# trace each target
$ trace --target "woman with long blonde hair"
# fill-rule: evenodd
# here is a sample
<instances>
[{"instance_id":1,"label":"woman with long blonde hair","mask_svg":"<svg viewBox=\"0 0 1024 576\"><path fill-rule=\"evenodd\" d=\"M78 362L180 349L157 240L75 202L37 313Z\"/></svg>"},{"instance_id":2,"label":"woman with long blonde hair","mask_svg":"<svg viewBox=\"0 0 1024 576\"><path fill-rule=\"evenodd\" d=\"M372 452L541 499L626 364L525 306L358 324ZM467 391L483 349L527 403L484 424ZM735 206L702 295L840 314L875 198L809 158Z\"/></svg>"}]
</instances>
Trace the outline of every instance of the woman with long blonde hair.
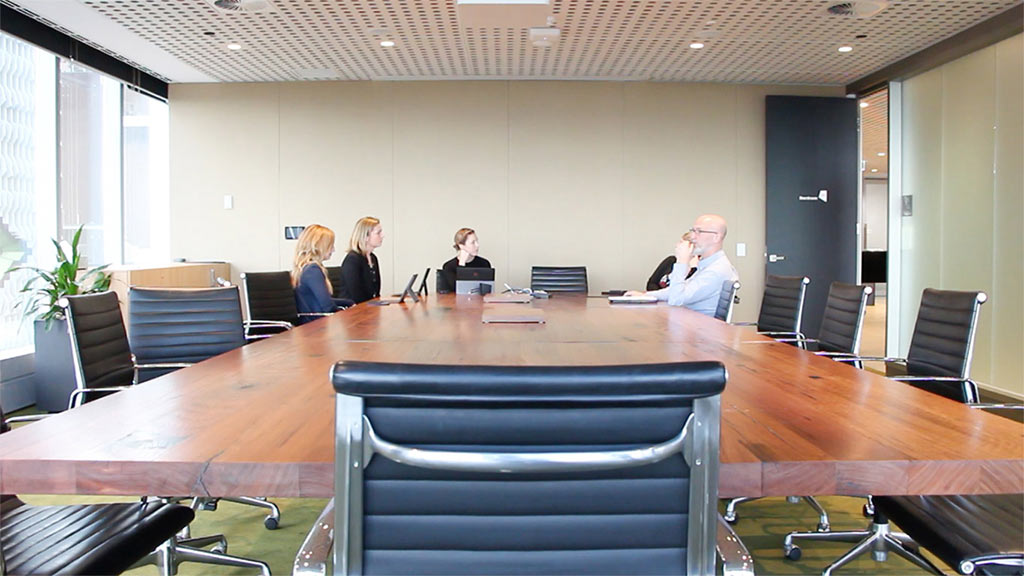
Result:
<instances>
[{"instance_id":1,"label":"woman with long blonde hair","mask_svg":"<svg viewBox=\"0 0 1024 576\"><path fill-rule=\"evenodd\" d=\"M299 236L296 246L291 275L298 310L300 314L311 313L325 313L334 312L347 303L331 297L333 288L328 278L323 262L333 256L335 245L335 234L330 228L314 224L305 228Z\"/></svg>"},{"instance_id":2,"label":"woman with long blonde hair","mask_svg":"<svg viewBox=\"0 0 1024 576\"><path fill-rule=\"evenodd\" d=\"M341 270L342 281L339 291L340 295L357 303L364 302L380 296L380 272L378 260L373 251L382 245L384 234L379 219L372 217L365 217L357 221L350 238L349 249L342 263Z\"/></svg>"}]
</instances>

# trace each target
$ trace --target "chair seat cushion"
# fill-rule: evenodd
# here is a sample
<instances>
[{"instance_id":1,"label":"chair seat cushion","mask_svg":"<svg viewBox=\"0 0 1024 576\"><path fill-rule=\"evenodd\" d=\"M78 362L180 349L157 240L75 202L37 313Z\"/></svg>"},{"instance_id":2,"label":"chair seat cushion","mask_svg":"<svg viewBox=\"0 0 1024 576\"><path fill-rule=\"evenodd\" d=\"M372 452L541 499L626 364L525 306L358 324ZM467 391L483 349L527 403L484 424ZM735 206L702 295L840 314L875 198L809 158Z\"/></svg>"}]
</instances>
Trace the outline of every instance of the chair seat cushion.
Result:
<instances>
[{"instance_id":1,"label":"chair seat cushion","mask_svg":"<svg viewBox=\"0 0 1024 576\"><path fill-rule=\"evenodd\" d=\"M194 518L194 512L186 507L155 502L54 506L21 505L5 511L0 519L0 540L8 575L37 574L117 574L129 568L174 535Z\"/></svg>"},{"instance_id":2,"label":"chair seat cushion","mask_svg":"<svg viewBox=\"0 0 1024 576\"><path fill-rule=\"evenodd\" d=\"M962 560L987 554L1004 553L1024 554L1024 494L999 495L874 497L874 503L878 509L922 546L956 569ZM1004 573L1015 574L1020 572L1020 568L1010 568L1002 573L1000 567L986 566L983 573L999 574Z\"/></svg>"}]
</instances>

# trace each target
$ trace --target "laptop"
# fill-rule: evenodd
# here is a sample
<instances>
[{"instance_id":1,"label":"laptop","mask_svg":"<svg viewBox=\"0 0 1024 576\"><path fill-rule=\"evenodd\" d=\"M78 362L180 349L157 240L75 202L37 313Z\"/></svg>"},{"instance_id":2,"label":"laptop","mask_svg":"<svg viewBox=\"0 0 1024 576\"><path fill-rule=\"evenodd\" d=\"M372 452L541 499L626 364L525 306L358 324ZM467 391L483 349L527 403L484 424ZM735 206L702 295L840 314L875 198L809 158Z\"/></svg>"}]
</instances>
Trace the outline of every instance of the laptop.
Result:
<instances>
[{"instance_id":1,"label":"laptop","mask_svg":"<svg viewBox=\"0 0 1024 576\"><path fill-rule=\"evenodd\" d=\"M494 292L494 286L495 270L492 268L476 268L458 267L456 275L456 283L455 290L456 294L486 294Z\"/></svg>"},{"instance_id":2,"label":"laptop","mask_svg":"<svg viewBox=\"0 0 1024 576\"><path fill-rule=\"evenodd\" d=\"M378 305L386 305L396 303L404 303L406 296L411 297L414 302L419 302L419 297L416 292L412 288L418 276L418 273L414 273L407 283L399 298L382 299L378 300Z\"/></svg>"}]
</instances>

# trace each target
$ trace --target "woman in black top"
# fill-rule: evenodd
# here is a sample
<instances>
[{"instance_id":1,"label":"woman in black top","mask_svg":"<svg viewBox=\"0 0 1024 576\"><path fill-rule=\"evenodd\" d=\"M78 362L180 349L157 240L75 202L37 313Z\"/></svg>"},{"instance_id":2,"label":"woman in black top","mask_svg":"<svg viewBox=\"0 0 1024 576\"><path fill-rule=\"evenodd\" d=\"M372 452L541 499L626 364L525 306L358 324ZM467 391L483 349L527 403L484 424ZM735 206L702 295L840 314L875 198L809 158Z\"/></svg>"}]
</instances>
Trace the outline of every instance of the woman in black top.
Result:
<instances>
[{"instance_id":1,"label":"woman in black top","mask_svg":"<svg viewBox=\"0 0 1024 576\"><path fill-rule=\"evenodd\" d=\"M454 239L454 247L457 252L456 256L444 264L442 270L448 285L447 291L454 292L458 267L477 268L492 268L491 264L485 258L478 256L479 244L475 231L469 228L462 228L456 232Z\"/></svg>"},{"instance_id":2,"label":"woman in black top","mask_svg":"<svg viewBox=\"0 0 1024 576\"><path fill-rule=\"evenodd\" d=\"M382 244L384 236L379 219L365 216L356 223L350 239L349 250L342 263L341 270L342 282L339 288L341 297L352 300L358 304L380 296L380 275L378 259L372 252Z\"/></svg>"}]
</instances>

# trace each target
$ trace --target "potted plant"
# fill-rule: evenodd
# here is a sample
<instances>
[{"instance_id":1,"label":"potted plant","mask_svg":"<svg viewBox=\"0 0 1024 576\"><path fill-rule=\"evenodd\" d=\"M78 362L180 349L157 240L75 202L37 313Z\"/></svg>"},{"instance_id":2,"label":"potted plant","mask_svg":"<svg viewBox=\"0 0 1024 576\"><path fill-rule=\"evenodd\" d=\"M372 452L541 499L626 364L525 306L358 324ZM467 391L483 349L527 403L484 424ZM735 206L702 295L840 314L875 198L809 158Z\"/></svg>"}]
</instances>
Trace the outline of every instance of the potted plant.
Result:
<instances>
[{"instance_id":1,"label":"potted plant","mask_svg":"<svg viewBox=\"0 0 1024 576\"><path fill-rule=\"evenodd\" d=\"M55 239L51 240L56 248L57 263L53 270L26 266L10 268L9 272L20 270L32 271L33 275L19 291L27 296L20 304L26 317L34 317L35 347L35 375L36 407L45 411L59 411L67 408L68 398L76 386L70 340L63 308L58 304L63 296L101 292L109 289L111 278L105 271L107 264L85 270L80 269L81 255L79 251L79 243L83 227L79 227L69 244L63 244Z\"/></svg>"}]
</instances>

